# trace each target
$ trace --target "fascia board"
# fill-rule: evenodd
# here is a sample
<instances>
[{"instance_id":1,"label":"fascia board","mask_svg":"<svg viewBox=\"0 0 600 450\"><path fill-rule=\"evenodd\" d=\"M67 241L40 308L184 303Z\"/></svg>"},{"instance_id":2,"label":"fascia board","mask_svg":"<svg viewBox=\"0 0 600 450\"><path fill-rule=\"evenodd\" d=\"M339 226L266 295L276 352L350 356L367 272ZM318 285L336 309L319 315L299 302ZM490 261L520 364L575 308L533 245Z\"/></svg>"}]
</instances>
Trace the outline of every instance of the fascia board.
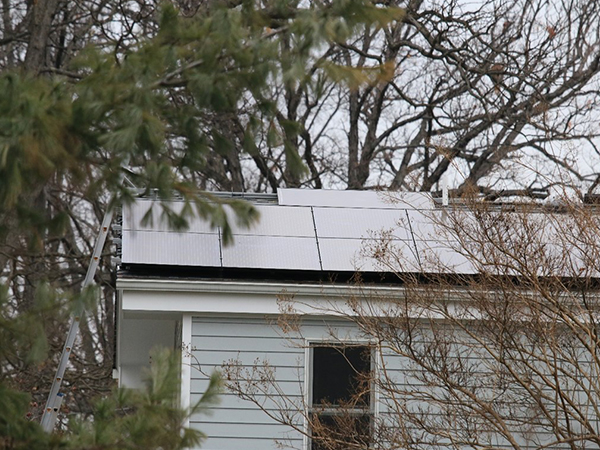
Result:
<instances>
[{"instance_id":1,"label":"fascia board","mask_svg":"<svg viewBox=\"0 0 600 450\"><path fill-rule=\"evenodd\" d=\"M407 291L403 286L381 286L283 283L279 282L254 282L226 280L178 280L122 278L117 281L117 288L122 294L124 311L139 313L144 312L181 312L219 314L269 314L276 315L281 313L281 302L288 298L293 305L295 311L301 314L322 315L353 314L351 308L348 304L348 299L376 299L383 302L381 305L384 309L386 301L394 302L405 298ZM439 289L439 296L447 301L460 302L468 298L465 290Z\"/></svg>"},{"instance_id":2,"label":"fascia board","mask_svg":"<svg viewBox=\"0 0 600 450\"><path fill-rule=\"evenodd\" d=\"M404 289L385 287L366 290L362 287L342 285L299 284L227 281L134 279L120 278L117 283L117 289L122 295L122 309L127 312L174 312L244 314L281 314L280 301L288 297L300 306L296 309L299 313L331 315L337 307L342 315L348 313L346 303L349 298L360 296L377 296L377 298L398 299L404 295Z\"/></svg>"},{"instance_id":3,"label":"fascia board","mask_svg":"<svg viewBox=\"0 0 600 450\"><path fill-rule=\"evenodd\" d=\"M309 284L270 282L254 282L226 280L173 280L120 278L117 282L117 287L122 299L122 311L128 313L190 313L223 314L257 314L276 315L281 314L281 301L290 300L295 312L301 314L330 316L335 315L355 315L348 303L348 299L376 299L380 306L382 315L387 308L386 301L394 302L412 294L418 295L419 288L410 288L410 293L403 286L367 286L324 284ZM472 301L467 288L458 288L439 287L439 298L448 303L449 314L461 304L467 305ZM427 319L443 319L445 314L435 313L435 308L429 311L416 305L414 312L416 317ZM429 286L422 289L429 296L436 295L436 287ZM522 291L520 295L535 295L531 292ZM478 291L479 295L494 292L490 291ZM564 293L572 298L574 293ZM377 308L370 311L377 315Z\"/></svg>"},{"instance_id":4,"label":"fascia board","mask_svg":"<svg viewBox=\"0 0 600 450\"><path fill-rule=\"evenodd\" d=\"M405 289L401 287L380 287L326 284L306 284L292 283L231 281L180 280L132 279L122 278L117 281L117 289L123 291L153 291L215 293L244 294L279 294L286 293L291 295L337 297L347 297L351 295L378 295L398 298L404 295Z\"/></svg>"},{"instance_id":5,"label":"fascia board","mask_svg":"<svg viewBox=\"0 0 600 450\"><path fill-rule=\"evenodd\" d=\"M242 294L286 294L300 296L316 296L328 298L347 298L351 296L360 296L372 298L379 297L391 299L403 299L407 293L407 289L402 286L389 286L361 285L326 283L295 283L273 282L257 282L226 280L188 280L124 278L117 279L116 288L121 291L151 291L213 293ZM462 287L442 287L438 288L432 287L415 288L411 287L409 291L417 293L421 291L431 293L437 290L440 296L451 301L463 301L469 298L469 289ZM480 291L480 293L488 292L492 294L492 290Z\"/></svg>"}]
</instances>

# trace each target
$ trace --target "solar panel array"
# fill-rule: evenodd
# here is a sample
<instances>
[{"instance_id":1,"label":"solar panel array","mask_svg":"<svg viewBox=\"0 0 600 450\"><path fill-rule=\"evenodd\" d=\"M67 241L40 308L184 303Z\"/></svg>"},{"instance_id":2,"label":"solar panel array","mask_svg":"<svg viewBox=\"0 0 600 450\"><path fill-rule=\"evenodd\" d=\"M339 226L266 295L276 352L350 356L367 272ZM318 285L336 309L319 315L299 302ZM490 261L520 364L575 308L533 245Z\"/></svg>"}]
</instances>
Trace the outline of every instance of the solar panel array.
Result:
<instances>
[{"instance_id":1,"label":"solar panel array","mask_svg":"<svg viewBox=\"0 0 600 450\"><path fill-rule=\"evenodd\" d=\"M277 203L254 205L260 214L260 221L250 229L239 228L232 219L234 245L223 246L222 231L197 218L190 218L188 230L181 232L170 229L164 219L159 202L147 199L140 199L123 210L122 263L127 264L142 264L204 267L251 268L326 271L383 271L398 270L413 271L422 270L426 261L441 257L446 265L456 260L455 269L463 272L471 269L452 251L452 243L440 237L434 225L436 212L429 194L414 193L394 196L372 192L332 191L315 191L291 189L280 189ZM387 257L382 258L381 247L393 248L393 262ZM180 211L184 203L174 201L168 205L176 212Z\"/></svg>"}]
</instances>

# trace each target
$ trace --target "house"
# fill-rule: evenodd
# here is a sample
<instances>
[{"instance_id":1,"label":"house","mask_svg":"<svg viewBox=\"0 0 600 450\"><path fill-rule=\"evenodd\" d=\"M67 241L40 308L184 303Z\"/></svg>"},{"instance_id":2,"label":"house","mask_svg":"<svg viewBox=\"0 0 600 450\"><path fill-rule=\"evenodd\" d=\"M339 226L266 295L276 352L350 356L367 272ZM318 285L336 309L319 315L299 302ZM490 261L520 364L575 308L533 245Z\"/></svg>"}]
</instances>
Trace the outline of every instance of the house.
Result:
<instances>
[{"instance_id":1,"label":"house","mask_svg":"<svg viewBox=\"0 0 600 450\"><path fill-rule=\"evenodd\" d=\"M565 252L559 251L560 225L545 233L539 241L521 236L549 217L531 212L499 218L494 214L448 213L428 193L392 194L365 192L280 189L276 195L244 195L261 213L260 223L249 229L234 227L234 246L223 246L220 230L194 219L186 232L173 231L161 221L157 200L141 199L123 211L121 268L117 282L119 308L117 366L121 386L139 387L143 367L150 365L149 350L156 345L183 349L181 401L185 407L199 400L214 369L221 370L230 388L210 415L194 415L189 422L209 436L202 448L209 450L235 450L367 448L375 435L392 448L516 448L565 447L577 436L579 448L590 448L600 435L598 417L590 413L600 402L594 371L596 339L588 327L557 339L547 326L555 317L548 312L568 301L560 326L581 322L579 295L563 285L568 273L557 274L526 257L523 267L506 263L512 252L501 251L493 270L501 282L496 292L486 287L479 256L492 252L504 238L511 249L531 247L552 248L544 257L563 255L561 271L565 271ZM523 299L546 299L526 280L528 263L540 279L563 280L560 301L544 306L541 320L530 305L522 308ZM528 329L519 342L534 336L545 357L517 355L518 345L508 341ZM508 308L506 324L499 327L489 318L497 312L482 302L490 298ZM485 234L494 234L491 247L474 239L474 224L486 221ZM577 274L587 269L584 255L569 258ZM422 276L414 286L393 274L399 272ZM320 441L321 437L354 442L330 447ZM441 224L458 231L460 236L440 230ZM350 319L357 314L366 318L362 324ZM418 291L419 302L404 301ZM550 398L556 393L568 406ZM381 256L386 248L393 260ZM562 227L576 227L565 219Z\"/></svg>"}]
</instances>

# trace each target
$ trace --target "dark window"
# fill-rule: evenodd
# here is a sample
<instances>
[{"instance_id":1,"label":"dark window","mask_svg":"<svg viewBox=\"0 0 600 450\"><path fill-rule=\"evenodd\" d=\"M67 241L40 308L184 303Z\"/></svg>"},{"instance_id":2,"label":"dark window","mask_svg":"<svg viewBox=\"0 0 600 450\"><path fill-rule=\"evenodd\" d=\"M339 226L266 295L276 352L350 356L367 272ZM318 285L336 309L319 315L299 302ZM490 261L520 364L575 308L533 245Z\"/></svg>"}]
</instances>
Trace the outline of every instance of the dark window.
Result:
<instances>
[{"instance_id":1,"label":"dark window","mask_svg":"<svg viewBox=\"0 0 600 450\"><path fill-rule=\"evenodd\" d=\"M312 436L311 450L368 450L371 440L372 417L371 413L361 412L357 414L347 411L339 414L327 413L313 413L312 418L313 427Z\"/></svg>"},{"instance_id":2,"label":"dark window","mask_svg":"<svg viewBox=\"0 0 600 450\"><path fill-rule=\"evenodd\" d=\"M311 378L312 382L311 405L312 438L311 450L340 450L367 448L371 433L372 421L370 380L371 366L371 348L363 345L316 345L312 346L312 363Z\"/></svg>"}]
</instances>

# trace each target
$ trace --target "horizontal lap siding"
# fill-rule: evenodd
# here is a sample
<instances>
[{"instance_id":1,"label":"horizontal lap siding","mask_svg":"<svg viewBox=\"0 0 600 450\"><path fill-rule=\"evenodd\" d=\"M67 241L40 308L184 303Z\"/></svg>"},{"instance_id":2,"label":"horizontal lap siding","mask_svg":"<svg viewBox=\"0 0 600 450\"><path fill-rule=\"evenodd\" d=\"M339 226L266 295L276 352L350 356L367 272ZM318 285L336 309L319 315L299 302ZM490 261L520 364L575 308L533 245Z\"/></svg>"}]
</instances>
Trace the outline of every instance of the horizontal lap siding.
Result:
<instances>
[{"instance_id":1,"label":"horizontal lap siding","mask_svg":"<svg viewBox=\"0 0 600 450\"><path fill-rule=\"evenodd\" d=\"M413 436L423 438L426 443L433 436L427 436L417 423L407 420L405 410L426 412L431 422L438 420L441 427L451 426L452 420L435 402L424 402L418 399L429 398L444 399L448 392L434 384L429 384L423 380L423 369L406 357L387 349L383 356L389 391L384 388L379 390L379 419L390 429L400 429L399 422L402 422L403 430ZM456 335L459 339L455 340L452 356L447 359L460 360L468 372L467 385L461 387L475 388L480 398L492 400L497 397L498 392L505 392L504 388L496 389L485 387L494 385L495 378L493 374L498 364L483 348L469 342L465 336ZM528 420L536 419L537 415L531 404L519 406L511 402L509 410L504 410L506 423L519 447L525 450L542 448L557 439L552 433L549 422L545 421L543 426L526 424ZM589 402L584 389L589 387L589 380L580 381L581 385L562 376L560 382L564 393L577 405L585 405ZM486 443L491 448L515 448L488 423L480 425L481 443ZM588 417L594 430L600 430L600 422L590 406ZM519 400L519 395L524 389L514 384L509 384L514 399ZM569 449L569 443L551 444L553 449ZM570 426L574 432L581 432L581 424L571 421ZM555 396L555 392L547 387L541 391L550 397ZM543 373L549 373L549 367L539 363L539 370ZM566 426L562 414L557 412L561 425ZM422 447L433 450L437 445L430 444ZM585 355L577 362L584 365ZM580 448L590 448L590 441ZM546 405L553 412L552 402ZM447 443L445 448L457 448ZM428 344L424 338L421 344ZM597 397L591 402L597 404ZM532 402L533 398L525 397ZM456 422L457 427L462 426Z\"/></svg>"},{"instance_id":2,"label":"horizontal lap siding","mask_svg":"<svg viewBox=\"0 0 600 450\"><path fill-rule=\"evenodd\" d=\"M193 319L192 338L192 363L191 398L192 402L199 400L208 383L208 375L215 370L223 370L221 365L235 363L245 375L252 372L255 367L259 369L267 363L283 393L288 397L287 402L293 404L287 408L293 410L301 406L304 372L304 357L303 340L286 337L276 325L267 319L247 318L202 317ZM201 448L205 450L268 450L278 448L277 442L298 448L302 448L302 436L287 425L283 425L269 417L267 413L279 414L282 406L271 389L257 397L265 411L251 401L241 399L235 394L226 392L221 395L219 404L208 409L209 415L199 414L192 417L191 425L205 433L208 437Z\"/></svg>"},{"instance_id":3,"label":"horizontal lap siding","mask_svg":"<svg viewBox=\"0 0 600 450\"><path fill-rule=\"evenodd\" d=\"M192 350L194 367L191 382L191 403L198 401L208 385L208 376L223 365L234 362L245 378L249 375L257 382L261 381L261 372L267 364L277 387L286 398L279 397L273 385L254 394L264 411L251 401L241 399L230 391L221 394L219 405L209 408L210 415L195 415L190 424L208 435L208 439L201 447L207 450L267 450L279 448L278 443L286 447L302 448L303 439L301 433L270 418L269 414L281 417L287 415L301 428L304 397L305 347L307 340L366 342L355 326L337 318L303 320L300 334L284 334L275 321L262 318L203 317L193 319ZM380 419L392 429L399 429L399 421L404 421L403 408L428 411L432 419L448 420L438 405L419 403L419 393L443 397L442 388L423 382L421 369L404 357L386 348L383 355L384 361L376 361L380 371L385 368L389 380L393 381L392 392L380 388L377 392L377 410ZM493 380L489 377L495 363L484 351L459 340L454 348L469 372L469 385L481 387ZM514 433L523 449L537 448L542 443L551 441L549 430L538 428L534 434L523 431ZM506 447L506 442L491 430L482 436L492 446L498 448ZM428 440L414 423L404 422L405 431ZM579 386L573 386L572 396L579 402L586 403ZM532 411L515 408L513 419L526 418ZM433 442L426 448L450 448ZM422 333L422 344L427 344L427 333ZM262 387L269 383L258 383Z\"/></svg>"},{"instance_id":4,"label":"horizontal lap siding","mask_svg":"<svg viewBox=\"0 0 600 450\"><path fill-rule=\"evenodd\" d=\"M244 430L242 430L234 436L228 436L224 438L214 437L210 437L201 444L201 450L206 450L230 448L234 448L240 450L267 450L275 448L293 448L298 449L302 448L302 440L299 441L292 437L288 439L285 436L280 439L281 446L277 446L273 443L267 443L271 441L263 438L253 438L240 436Z\"/></svg>"},{"instance_id":5,"label":"horizontal lap siding","mask_svg":"<svg viewBox=\"0 0 600 450\"><path fill-rule=\"evenodd\" d=\"M337 318L303 320L301 336L296 333L284 334L276 321L263 318L241 317L197 317L193 319L192 336L192 361L191 398L192 404L200 399L208 384L208 377L215 370L223 371L223 365L231 364L242 371L244 378L259 380L266 363L272 373L278 387L285 395L285 399L278 397L272 387L253 396L261 403L263 410L251 401L241 399L235 394L228 392L221 394L219 405L209 408L210 415L199 414L192 417L191 425L205 433L209 437L201 448L208 450L266 450L279 448L277 442L301 449L303 440L301 433L269 417L269 413L275 415L290 414L297 426L302 427L303 394L304 390L305 340L343 340L360 341L356 327Z\"/></svg>"}]
</instances>

